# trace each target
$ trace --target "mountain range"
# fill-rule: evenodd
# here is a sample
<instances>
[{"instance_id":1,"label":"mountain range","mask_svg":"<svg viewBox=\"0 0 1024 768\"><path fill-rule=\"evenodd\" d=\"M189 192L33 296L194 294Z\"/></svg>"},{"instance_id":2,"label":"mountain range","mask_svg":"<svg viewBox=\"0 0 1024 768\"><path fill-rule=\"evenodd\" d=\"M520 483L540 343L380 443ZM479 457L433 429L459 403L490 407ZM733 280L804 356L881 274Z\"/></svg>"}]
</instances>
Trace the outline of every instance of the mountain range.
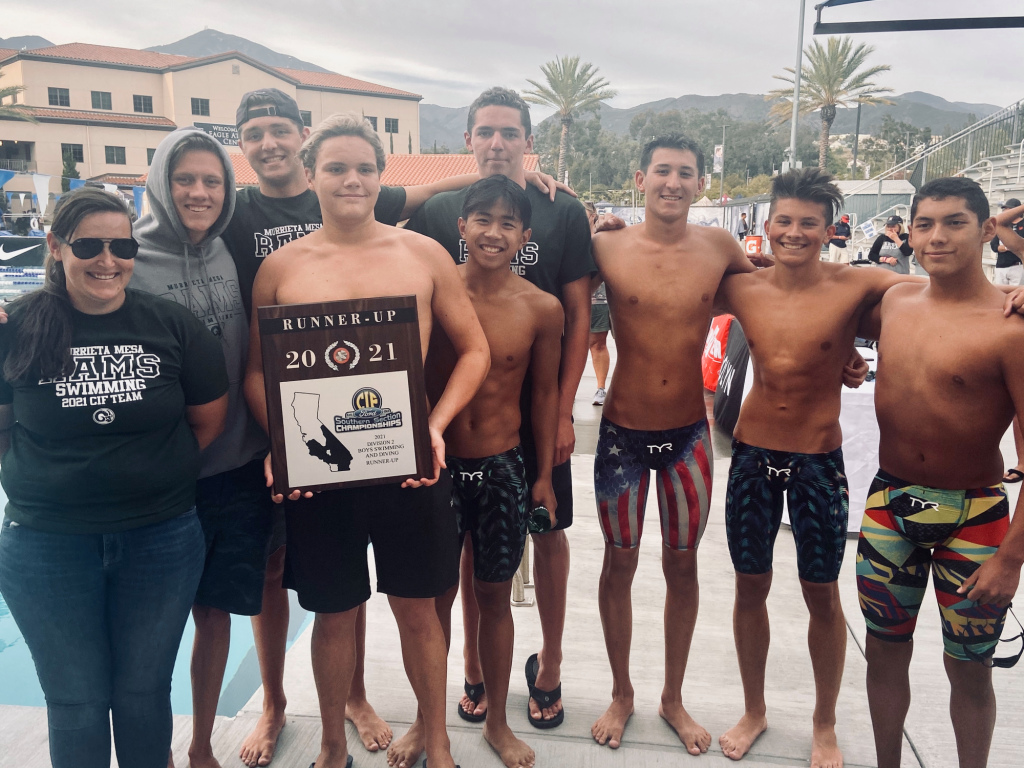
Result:
<instances>
[{"instance_id":1,"label":"mountain range","mask_svg":"<svg viewBox=\"0 0 1024 768\"><path fill-rule=\"evenodd\" d=\"M861 133L875 133L886 115L919 128L930 128L934 134L945 135L964 126L972 116L981 118L999 110L1001 106L950 101L929 93L915 91L892 97L893 105L863 106L861 117ZM653 101L627 108L602 105L599 110L603 128L619 134L627 134L631 119L646 111L659 112L694 109L706 113L724 109L731 119L739 121L765 122L771 105L760 94L739 94L708 96L693 94ZM205 29L180 40L145 50L199 57L236 50L271 66L322 72L331 71L292 56L280 53L248 39L211 29ZM420 109L421 146L425 149L444 146L454 152L464 145L463 139L469 107L454 108L422 103ZM0 39L0 47L14 49L47 47L54 44L39 36L30 35ZM856 109L840 109L832 128L832 134L852 133L855 127ZM802 118L810 125L817 127L816 115Z\"/></svg>"}]
</instances>

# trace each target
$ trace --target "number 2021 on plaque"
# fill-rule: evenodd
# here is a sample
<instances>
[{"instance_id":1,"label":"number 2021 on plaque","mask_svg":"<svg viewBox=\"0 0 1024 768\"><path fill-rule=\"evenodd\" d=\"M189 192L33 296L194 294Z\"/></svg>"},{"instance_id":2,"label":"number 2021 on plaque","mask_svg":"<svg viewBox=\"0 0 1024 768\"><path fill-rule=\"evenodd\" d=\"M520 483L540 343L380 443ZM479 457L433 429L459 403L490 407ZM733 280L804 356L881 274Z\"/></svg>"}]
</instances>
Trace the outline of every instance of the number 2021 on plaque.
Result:
<instances>
[{"instance_id":1,"label":"number 2021 on plaque","mask_svg":"<svg viewBox=\"0 0 1024 768\"><path fill-rule=\"evenodd\" d=\"M276 493L286 493L291 489L316 490L393 482L432 475L420 336L415 296L401 296L258 308L258 312Z\"/></svg>"}]
</instances>

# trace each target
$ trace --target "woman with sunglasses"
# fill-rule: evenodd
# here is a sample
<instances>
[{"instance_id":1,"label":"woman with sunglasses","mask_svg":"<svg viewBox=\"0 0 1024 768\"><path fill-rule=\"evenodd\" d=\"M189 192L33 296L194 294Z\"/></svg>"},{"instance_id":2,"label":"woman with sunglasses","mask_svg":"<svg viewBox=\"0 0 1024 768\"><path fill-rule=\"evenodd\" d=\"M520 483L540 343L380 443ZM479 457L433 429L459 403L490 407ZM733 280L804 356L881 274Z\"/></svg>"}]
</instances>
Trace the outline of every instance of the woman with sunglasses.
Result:
<instances>
[{"instance_id":1,"label":"woman with sunglasses","mask_svg":"<svg viewBox=\"0 0 1024 768\"><path fill-rule=\"evenodd\" d=\"M111 719L118 762L126 768L165 768L171 739L170 682L175 656L203 567L204 538L193 504L200 451L224 428L227 380L219 344L185 307L128 288L138 247L124 202L100 189L85 187L63 196L56 209L48 243L44 287L9 304L9 321L0 328L0 479L9 498L0 532L0 590L30 649L47 702L51 761L54 768L109 768Z\"/></svg>"}]
</instances>

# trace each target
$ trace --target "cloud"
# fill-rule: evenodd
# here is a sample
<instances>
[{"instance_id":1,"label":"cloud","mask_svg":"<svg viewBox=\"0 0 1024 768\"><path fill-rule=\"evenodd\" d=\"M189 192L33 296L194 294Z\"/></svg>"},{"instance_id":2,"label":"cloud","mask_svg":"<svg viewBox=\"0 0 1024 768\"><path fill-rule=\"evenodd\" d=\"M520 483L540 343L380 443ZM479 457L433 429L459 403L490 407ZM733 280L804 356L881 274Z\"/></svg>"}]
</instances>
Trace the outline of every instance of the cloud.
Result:
<instances>
[{"instance_id":1,"label":"cloud","mask_svg":"<svg viewBox=\"0 0 1024 768\"><path fill-rule=\"evenodd\" d=\"M577 54L596 65L620 95L611 103L618 108L685 94L762 93L778 84L771 76L794 64L798 0L653 0L640 4L593 0L589 3L531 0L511 4L476 0L393 0L389 3L365 0L255 0L148 2L142 15L138 3L121 0L53 0L43 5L17 4L5 9L5 35L38 34L59 43L75 41L140 48L172 42L207 26L251 40L342 73L421 93L427 103L462 107L484 88L497 84L523 89L527 78L540 78L539 65L560 55ZM1024 47L1019 45L1019 29L963 32L876 34L857 38L877 47L870 62L893 65L878 81L899 93L915 90L929 91L952 101L987 102L1003 106L1024 96L1016 74L1024 68ZM824 11L828 20L958 16L964 14L962 0L876 0ZM1024 0L972 0L970 13L981 15L1024 15ZM805 44L810 41L815 11L808 0Z\"/></svg>"}]
</instances>

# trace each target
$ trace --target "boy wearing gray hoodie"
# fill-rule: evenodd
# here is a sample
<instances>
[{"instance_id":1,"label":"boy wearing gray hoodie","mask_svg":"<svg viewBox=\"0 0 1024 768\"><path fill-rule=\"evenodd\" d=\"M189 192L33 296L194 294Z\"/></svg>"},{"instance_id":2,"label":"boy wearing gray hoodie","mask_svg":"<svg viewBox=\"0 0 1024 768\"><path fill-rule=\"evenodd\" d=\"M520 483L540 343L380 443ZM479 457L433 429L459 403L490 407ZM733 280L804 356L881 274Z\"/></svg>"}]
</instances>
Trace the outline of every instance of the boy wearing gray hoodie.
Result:
<instances>
[{"instance_id":1,"label":"boy wearing gray hoodie","mask_svg":"<svg viewBox=\"0 0 1024 768\"><path fill-rule=\"evenodd\" d=\"M241 393L248 348L248 326L235 264L220 236L232 216L235 200L235 179L228 153L217 141L192 126L173 131L157 146L147 183L150 212L136 224L135 235L140 244L131 286L187 306L221 342L229 375L229 408L225 431L202 453L196 505L208 546L205 567L193 608L196 631L192 660L194 724L189 756L192 768L217 767L210 741L229 648L231 613L251 616L260 613L273 506L263 475L263 459L268 449L267 437L251 415Z\"/></svg>"}]
</instances>

